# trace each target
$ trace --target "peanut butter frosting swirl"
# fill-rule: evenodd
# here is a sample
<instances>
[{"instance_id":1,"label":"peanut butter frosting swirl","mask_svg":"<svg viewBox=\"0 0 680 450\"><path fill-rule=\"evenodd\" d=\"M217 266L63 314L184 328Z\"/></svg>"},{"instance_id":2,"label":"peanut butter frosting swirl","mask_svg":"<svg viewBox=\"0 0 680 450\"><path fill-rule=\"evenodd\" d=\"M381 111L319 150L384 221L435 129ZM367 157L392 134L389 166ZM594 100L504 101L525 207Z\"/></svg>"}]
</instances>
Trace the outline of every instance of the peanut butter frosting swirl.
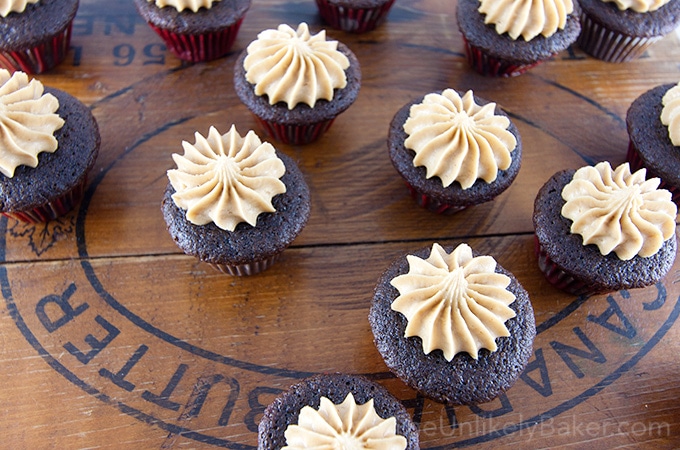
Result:
<instances>
[{"instance_id":1,"label":"peanut butter frosting swirl","mask_svg":"<svg viewBox=\"0 0 680 450\"><path fill-rule=\"evenodd\" d=\"M41 0L0 0L0 14L2 17L6 17L13 12L20 13L24 11L28 4L34 4L39 2Z\"/></svg>"},{"instance_id":2,"label":"peanut butter frosting swirl","mask_svg":"<svg viewBox=\"0 0 680 450\"><path fill-rule=\"evenodd\" d=\"M500 35L507 33L514 41L521 35L527 42L539 35L549 37L566 26L567 16L572 13L574 8L572 0L480 0L479 12L486 15L484 20L486 24L494 25L496 32Z\"/></svg>"},{"instance_id":3,"label":"peanut butter frosting swirl","mask_svg":"<svg viewBox=\"0 0 680 450\"><path fill-rule=\"evenodd\" d=\"M508 129L511 121L505 116L495 114L496 103L488 103L482 107L475 103L473 92L468 90L462 97L454 89L446 89L440 94L434 93L426 95L421 103L413 105L410 110L410 114L403 127L408 136L404 143L405 147L415 151L414 166L425 166L427 179L436 176L440 178L444 187L451 185L454 181L458 181L463 189L471 187L478 178L490 183L496 180L499 170L506 170L512 162L511 152L517 147L517 139Z\"/></svg>"},{"instance_id":4,"label":"peanut butter frosting swirl","mask_svg":"<svg viewBox=\"0 0 680 450\"><path fill-rule=\"evenodd\" d=\"M343 402L337 405L325 397L320 397L320 405L318 410L308 406L303 407L300 412L297 424L289 425L284 433L287 443L283 450L301 450L305 449L326 450L336 450L340 449L351 450L369 449L374 450L405 450L407 442L404 436L396 434L396 417L390 417L386 419L381 418L375 410L373 398L362 405L357 405L353 395L350 391Z\"/></svg>"},{"instance_id":5,"label":"peanut butter frosting swirl","mask_svg":"<svg viewBox=\"0 0 680 450\"><path fill-rule=\"evenodd\" d=\"M664 189L658 189L661 180L657 178L646 179L646 169L640 169L634 173L630 172L629 163L624 163L613 170L608 162L601 162L594 166L586 166L576 171L571 182L562 189L562 197L566 202L562 208L562 215L572 221L571 232L582 236L584 245L595 244L603 256L613 252L622 260L629 260L636 256L649 257L657 253L665 241L675 235L677 207L671 200L671 193Z\"/></svg>"},{"instance_id":6,"label":"peanut butter frosting swirl","mask_svg":"<svg viewBox=\"0 0 680 450\"><path fill-rule=\"evenodd\" d=\"M171 155L178 167L167 172L170 182L176 191L172 198L176 205L186 211L187 220L196 225L204 225L212 222L221 229L232 231L243 221L255 227L258 215L264 212L275 212L271 198L286 191L286 187L280 179L285 172L285 167L272 145L263 141L251 130L242 138L233 125L227 134L221 135L214 127L210 128L207 138L195 132L196 143L192 145L183 140L184 155L175 154Z\"/></svg>"},{"instance_id":7,"label":"peanut butter frosting swirl","mask_svg":"<svg viewBox=\"0 0 680 450\"><path fill-rule=\"evenodd\" d=\"M678 84L667 91L662 98L662 104L663 106L661 116L662 124L668 127L669 137L674 146L680 146L680 82Z\"/></svg>"},{"instance_id":8,"label":"peanut butter frosting swirl","mask_svg":"<svg viewBox=\"0 0 680 450\"><path fill-rule=\"evenodd\" d=\"M6 176L12 178L17 167L23 165L35 168L38 164L38 154L42 152L54 153L58 147L58 141L53 134L64 125L64 121L56 112L59 107L58 99L51 94L44 94L44 88L41 82L35 79L29 80L28 74L18 71L11 75L6 69L0 69L0 172Z\"/></svg>"},{"instance_id":9,"label":"peanut butter frosting swirl","mask_svg":"<svg viewBox=\"0 0 680 450\"><path fill-rule=\"evenodd\" d=\"M440 245L435 243L428 258L424 259L408 254L409 272L394 278L391 283L399 292L399 296L393 301L391 308L405 316L408 321L404 337L421 337L424 354L428 354L438 348L449 362L457 353L466 352L474 359L478 359L478 353L483 347L493 352L497 349L496 338L510 336L505 322L517 314L508 306L515 301L515 295L507 289L511 281L508 276L495 272L497 262L490 256L473 256L472 249L466 244L461 244L449 254Z\"/></svg>"},{"instance_id":10,"label":"peanut butter frosting swirl","mask_svg":"<svg viewBox=\"0 0 680 450\"><path fill-rule=\"evenodd\" d=\"M186 9L196 12L201 8L211 9L213 3L222 0L146 0L150 3L154 3L157 7L162 8L166 6L172 7L181 12Z\"/></svg>"},{"instance_id":11,"label":"peanut butter frosting swirl","mask_svg":"<svg viewBox=\"0 0 680 450\"><path fill-rule=\"evenodd\" d=\"M622 11L627 10L631 10L640 13L655 11L671 1L672 0L603 0L601 1L612 3L616 5L618 9Z\"/></svg>"},{"instance_id":12,"label":"peanut butter frosting swirl","mask_svg":"<svg viewBox=\"0 0 680 450\"><path fill-rule=\"evenodd\" d=\"M312 35L306 23L301 23L296 30L287 25L281 25L276 29L265 30L258 34L257 39L248 45L244 65L247 81L255 86L255 92L257 96L267 95L270 104L285 102L290 110L300 103L313 107L318 100L333 100L334 90L344 88L347 84L345 69L349 67L349 59L341 52L337 50L338 42L333 40L326 40L325 30Z\"/></svg>"}]
</instances>

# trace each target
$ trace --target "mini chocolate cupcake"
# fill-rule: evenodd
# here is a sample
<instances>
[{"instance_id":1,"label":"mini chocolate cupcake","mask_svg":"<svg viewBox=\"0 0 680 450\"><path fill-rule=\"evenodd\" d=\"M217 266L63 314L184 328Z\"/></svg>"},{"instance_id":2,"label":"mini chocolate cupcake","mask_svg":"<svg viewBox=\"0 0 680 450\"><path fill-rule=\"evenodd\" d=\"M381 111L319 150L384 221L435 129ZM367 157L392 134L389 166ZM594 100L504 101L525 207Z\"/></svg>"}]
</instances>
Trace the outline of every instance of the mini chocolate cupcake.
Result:
<instances>
[{"instance_id":1,"label":"mini chocolate cupcake","mask_svg":"<svg viewBox=\"0 0 680 450\"><path fill-rule=\"evenodd\" d=\"M607 62L623 62L635 59L642 55L647 48L674 30L680 23L680 3L676 0L579 0L582 30L577 42L579 47L587 53L594 57Z\"/></svg>"},{"instance_id":2,"label":"mini chocolate cupcake","mask_svg":"<svg viewBox=\"0 0 680 450\"><path fill-rule=\"evenodd\" d=\"M513 385L524 369L531 355L536 331L533 309L527 292L513 275L502 267L490 256L480 256L466 244L445 248L435 243L431 248L424 248L398 258L390 265L377 282L369 314L369 319L376 346L390 369L402 380L425 396L447 404L468 405L491 401Z\"/></svg>"},{"instance_id":3,"label":"mini chocolate cupcake","mask_svg":"<svg viewBox=\"0 0 680 450\"><path fill-rule=\"evenodd\" d=\"M170 51L180 59L191 62L211 61L226 55L232 48L243 20L251 4L251 0L133 0L139 13L149 25L163 40Z\"/></svg>"},{"instance_id":4,"label":"mini chocolate cupcake","mask_svg":"<svg viewBox=\"0 0 680 450\"><path fill-rule=\"evenodd\" d=\"M271 144L264 142L251 130L242 138L233 126L224 136L211 126L207 139L196 132L196 144L183 143L185 155L173 154L178 169L168 170L168 182L161 208L170 234L176 243L186 254L193 255L224 273L232 275L252 275L268 268L293 241L306 225L310 212L310 196L309 189L300 170L291 158L276 151Z\"/></svg>"},{"instance_id":5,"label":"mini chocolate cupcake","mask_svg":"<svg viewBox=\"0 0 680 450\"><path fill-rule=\"evenodd\" d=\"M350 107L357 98L361 83L361 70L355 55L341 42L326 39L325 30L311 35L307 23L301 23L296 30L286 25L280 25L277 29L263 30L236 61L234 69L234 82L237 95L253 114L265 132L274 139L287 144L307 144L320 138L328 129L336 117ZM305 52L297 52L296 47L305 47Z\"/></svg>"},{"instance_id":6,"label":"mini chocolate cupcake","mask_svg":"<svg viewBox=\"0 0 680 450\"><path fill-rule=\"evenodd\" d=\"M100 147L99 129L90 109L68 93L52 88L45 88L37 79L30 80L26 74L18 71L10 75L9 71L0 68L0 120L3 130L0 140L0 211L3 215L25 222L33 223L49 221L67 213L76 205L83 195L88 173L94 164Z\"/></svg>"},{"instance_id":7,"label":"mini chocolate cupcake","mask_svg":"<svg viewBox=\"0 0 680 450\"><path fill-rule=\"evenodd\" d=\"M456 15L459 29L464 40L467 59L471 67L483 75L508 77L519 75L563 50L576 41L581 29L579 18L575 11L578 5L570 0L536 0L528 2L517 0L465 0L458 0Z\"/></svg>"},{"instance_id":8,"label":"mini chocolate cupcake","mask_svg":"<svg viewBox=\"0 0 680 450\"><path fill-rule=\"evenodd\" d=\"M549 281L558 288L575 295L591 295L625 289L646 287L660 281L670 269L675 259L676 251L675 221L677 209L668 190L658 189L659 178L645 179L645 168L631 173L627 162L613 169L607 161L596 165L555 173L539 191L535 201L533 218L538 265Z\"/></svg>"},{"instance_id":9,"label":"mini chocolate cupcake","mask_svg":"<svg viewBox=\"0 0 680 450\"><path fill-rule=\"evenodd\" d=\"M474 96L472 90L463 94L452 89L447 89L440 93L429 94L402 107L395 115L391 122L387 141L390 158L397 171L405 181L413 197L419 205L437 213L452 213L473 205L492 200L510 186L520 169L522 152L522 145L519 131L506 114L495 104Z\"/></svg>"},{"instance_id":10,"label":"mini chocolate cupcake","mask_svg":"<svg viewBox=\"0 0 680 450\"><path fill-rule=\"evenodd\" d=\"M319 13L323 20L333 28L342 30L347 32L360 33L371 31L384 22L390 9L393 5L395 0L316 0Z\"/></svg>"},{"instance_id":11,"label":"mini chocolate cupcake","mask_svg":"<svg viewBox=\"0 0 680 450\"><path fill-rule=\"evenodd\" d=\"M79 5L79 0L18 0L0 4L0 66L12 72L19 71L30 74L36 74L44 72L54 67L64 60L70 46L72 23Z\"/></svg>"},{"instance_id":12,"label":"mini chocolate cupcake","mask_svg":"<svg viewBox=\"0 0 680 450\"><path fill-rule=\"evenodd\" d=\"M404 406L382 386L362 376L336 373L332 374L320 374L306 379L296 384L273 401L265 410L258 428L258 449L263 450L322 448L377 448L395 450L419 450L418 430ZM313 441L317 446L311 445Z\"/></svg>"},{"instance_id":13,"label":"mini chocolate cupcake","mask_svg":"<svg viewBox=\"0 0 680 450\"><path fill-rule=\"evenodd\" d=\"M640 96L631 104L627 112L626 119L629 141L627 158L633 171L643 168L647 168L647 177L657 177L661 179L660 187L671 191L675 204L680 205L680 85L664 84L651 89Z\"/></svg>"}]
</instances>

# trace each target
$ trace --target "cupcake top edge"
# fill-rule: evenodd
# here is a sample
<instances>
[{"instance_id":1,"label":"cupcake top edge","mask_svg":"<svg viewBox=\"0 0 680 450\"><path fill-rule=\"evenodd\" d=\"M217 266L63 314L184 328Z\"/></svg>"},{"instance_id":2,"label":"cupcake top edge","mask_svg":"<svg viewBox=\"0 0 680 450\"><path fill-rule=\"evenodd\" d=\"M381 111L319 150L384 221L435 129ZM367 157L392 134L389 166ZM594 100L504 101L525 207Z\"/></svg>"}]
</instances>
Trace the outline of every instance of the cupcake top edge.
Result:
<instances>
[{"instance_id":1,"label":"cupcake top edge","mask_svg":"<svg viewBox=\"0 0 680 450\"><path fill-rule=\"evenodd\" d=\"M286 192L286 186L281 180L286 170L285 166L270 143L262 141L252 130L242 137L233 125L226 134L221 135L214 126L210 128L207 138L196 132L194 145L183 140L184 155L172 154L178 168L168 170L167 175L176 192L171 197L178 207L186 211L187 220L196 225L204 225L212 222L223 230L234 231L238 223L245 222L255 227L260 213L276 211L271 201L275 196Z\"/></svg>"},{"instance_id":2,"label":"cupcake top edge","mask_svg":"<svg viewBox=\"0 0 680 450\"><path fill-rule=\"evenodd\" d=\"M404 436L397 434L397 422L395 417L382 418L376 411L373 398L361 405L357 404L351 390L340 404L336 404L323 395L320 399L319 409L315 409L310 406L305 406L300 410L297 423L289 425L284 432L287 444L283 449L292 450L311 448L333 448L340 443L342 448L366 448L370 442L370 448L378 450L405 450L408 442Z\"/></svg>"},{"instance_id":3,"label":"cupcake top edge","mask_svg":"<svg viewBox=\"0 0 680 450\"><path fill-rule=\"evenodd\" d=\"M471 89L462 95L454 89L446 89L440 93L432 93L425 96L422 101L411 106L403 128L407 136L404 142L405 147L416 152L412 165L426 167L426 178L439 177L444 188L457 181L463 189L470 188L479 178L490 184L496 180L499 171L508 169L512 162L512 153L518 146L517 138L509 130L511 123L507 116L496 113L496 104L491 102L483 105L478 104Z\"/></svg>"},{"instance_id":4,"label":"cupcake top edge","mask_svg":"<svg viewBox=\"0 0 680 450\"><path fill-rule=\"evenodd\" d=\"M12 74L4 69L0 69L0 122L4 131L0 136L0 173L12 179L17 166L24 165L35 168L39 163L38 154L42 152L54 153L58 148L58 142L54 133L61 128L65 122L58 114L59 102L55 96L49 93L45 94L43 84L36 79L30 79L26 73L17 71Z\"/></svg>"},{"instance_id":5,"label":"cupcake top edge","mask_svg":"<svg viewBox=\"0 0 680 450\"><path fill-rule=\"evenodd\" d=\"M540 35L547 38L553 35L559 30L563 30L566 25L568 16L574 12L574 6L572 0L480 0L478 11L485 16L484 22L493 26L499 35L506 33L511 39L516 40L521 36L527 42Z\"/></svg>"},{"instance_id":6,"label":"cupcake top edge","mask_svg":"<svg viewBox=\"0 0 680 450\"><path fill-rule=\"evenodd\" d=\"M195 13L201 8L210 9L214 3L222 0L147 0L148 3L154 3L158 8L162 8L167 6L175 9L180 12L186 9L190 10Z\"/></svg>"},{"instance_id":7,"label":"cupcake top edge","mask_svg":"<svg viewBox=\"0 0 680 450\"><path fill-rule=\"evenodd\" d=\"M591 166L585 166L575 172L571 181L563 188L561 195L565 202L561 210L562 216L572 221L570 228L571 233L581 235L584 245L595 244L603 256L614 252L619 259L626 261L636 256L647 257L655 255L667 240L674 236L676 227L677 206L673 202L669 191L659 188L660 178L646 179L646 172L644 168L632 173L627 162L614 168L607 161Z\"/></svg>"},{"instance_id":8,"label":"cupcake top edge","mask_svg":"<svg viewBox=\"0 0 680 450\"><path fill-rule=\"evenodd\" d=\"M333 100L335 89L341 89L347 86L347 77L345 70L351 65L348 57L338 50L338 41L326 39L325 29L316 34L311 33L307 24L303 22L295 29L285 24L280 25L275 29L268 29L260 32L255 40L246 47L247 55L243 62L246 73L246 80L255 86L255 94L259 96L266 95L271 105L284 101L290 110L299 104L305 104L313 108L317 100Z\"/></svg>"},{"instance_id":9,"label":"cupcake top edge","mask_svg":"<svg viewBox=\"0 0 680 450\"><path fill-rule=\"evenodd\" d=\"M662 124L668 127L669 138L674 146L680 146L680 83L667 90L662 99L662 112L660 117Z\"/></svg>"},{"instance_id":10,"label":"cupcake top edge","mask_svg":"<svg viewBox=\"0 0 680 450\"><path fill-rule=\"evenodd\" d=\"M434 243L427 259L407 254L409 271L392 279L389 283L398 290L399 294L391 304L391 308L405 316L408 322L404 333L405 337L417 336L421 338L424 353L428 354L435 350L441 350L446 360L451 361L456 354L466 352L474 359L478 359L478 353L483 347L492 352L497 350L496 338L511 336L505 321L516 316L515 311L508 306L517 298L508 288L511 282L510 277L496 271L497 262L489 255L475 256L468 244L461 244L449 253L441 245Z\"/></svg>"}]
</instances>

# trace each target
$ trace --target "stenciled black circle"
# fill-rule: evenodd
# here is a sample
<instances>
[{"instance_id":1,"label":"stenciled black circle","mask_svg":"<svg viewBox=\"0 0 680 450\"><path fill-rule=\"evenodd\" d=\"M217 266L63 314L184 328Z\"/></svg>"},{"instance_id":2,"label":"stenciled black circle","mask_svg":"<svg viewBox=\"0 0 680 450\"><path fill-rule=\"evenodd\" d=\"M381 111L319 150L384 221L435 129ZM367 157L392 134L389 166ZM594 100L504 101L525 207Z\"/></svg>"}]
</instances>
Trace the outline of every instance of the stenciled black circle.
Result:
<instances>
[{"instance_id":1,"label":"stenciled black circle","mask_svg":"<svg viewBox=\"0 0 680 450\"><path fill-rule=\"evenodd\" d=\"M200 357L225 365L262 374L301 379L317 373L282 369L277 369L226 357L190 344L152 325L130 311L105 290L89 261L85 236L85 220L90 202L97 187L111 168L124 157L154 136L194 118L188 115L168 123L142 136L92 179L78 210L76 225L76 237L81 266L88 280L97 293L109 306L138 327L164 341ZM210 436L168 423L113 399L79 378L47 352L27 326L20 314L13 298L6 267L0 267L0 286L10 314L20 331L29 343L50 366L73 384L107 404L117 407L120 411L145 423L156 426L173 434L179 434L190 439L216 446L238 450L256 448L250 446ZM668 318L640 350L624 363L600 381L580 394L547 411L513 425L472 438L443 446L429 447L423 450L443 450L451 448L460 448L497 439L552 419L595 395L626 373L660 341L680 315L680 296ZM567 317L587 301L588 297L580 297L548 320L537 326L537 334L544 332ZM620 118L592 100L555 82L538 77L541 81L575 96L623 124ZM0 261L6 261L7 218L0 220ZM373 379L385 379L394 377L390 372L363 374ZM553 136L529 120L514 114L513 118ZM113 94L95 103L92 108L105 102L109 99L120 95L122 91ZM595 163L591 159L572 148L587 164ZM665 296L665 288L658 283L659 297ZM128 87L123 91L128 91L134 87Z\"/></svg>"}]
</instances>

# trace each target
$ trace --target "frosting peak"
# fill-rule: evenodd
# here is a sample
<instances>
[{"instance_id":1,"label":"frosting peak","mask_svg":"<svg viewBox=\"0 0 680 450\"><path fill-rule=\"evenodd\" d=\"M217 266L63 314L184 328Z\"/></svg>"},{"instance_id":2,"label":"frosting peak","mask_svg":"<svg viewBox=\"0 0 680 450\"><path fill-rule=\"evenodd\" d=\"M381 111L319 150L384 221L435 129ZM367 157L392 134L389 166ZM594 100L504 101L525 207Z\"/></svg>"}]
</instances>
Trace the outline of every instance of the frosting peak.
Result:
<instances>
[{"instance_id":1,"label":"frosting peak","mask_svg":"<svg viewBox=\"0 0 680 450\"><path fill-rule=\"evenodd\" d=\"M572 220L571 232L583 236L583 245L595 244L603 255L613 252L622 260L629 260L638 255L642 257L653 256L662 247L663 243L674 235L677 206L671 201L671 192L658 188L661 180L657 178L645 179L646 169L641 169L631 174L628 163L624 163L613 170L608 162L602 162L593 167L587 166L577 170L572 179L562 190L562 197L566 202L562 208L562 215L566 218Z\"/></svg>"},{"instance_id":2,"label":"frosting peak","mask_svg":"<svg viewBox=\"0 0 680 450\"><path fill-rule=\"evenodd\" d=\"M674 146L680 146L680 82L678 84L667 91L662 98L662 103L663 107L661 115L662 124L668 127L669 137Z\"/></svg>"},{"instance_id":3,"label":"frosting peak","mask_svg":"<svg viewBox=\"0 0 680 450\"><path fill-rule=\"evenodd\" d=\"M258 35L257 39L248 45L244 65L247 81L255 86L256 96L267 95L270 104L285 102L289 109L293 109L299 102L314 107L317 100L333 100L334 90L344 88L347 83L345 71L349 66L349 59L337 49L338 41L326 40L325 30L312 36L306 23L301 23L296 30L287 25L280 25L276 30L272 29L263 31Z\"/></svg>"},{"instance_id":4,"label":"frosting peak","mask_svg":"<svg viewBox=\"0 0 680 450\"><path fill-rule=\"evenodd\" d=\"M362 405L357 405L353 395L350 391L343 402L337 405L325 397L320 397L320 405L318 411L310 406L303 407L299 413L298 424L289 425L285 431L286 445L282 450L295 450L312 449L323 450L360 450L364 449L379 450L405 450L407 442L404 436L396 434L396 419L392 417L383 420L374 409L374 400L371 399Z\"/></svg>"},{"instance_id":5,"label":"frosting peak","mask_svg":"<svg viewBox=\"0 0 680 450\"><path fill-rule=\"evenodd\" d=\"M11 12L19 13L23 12L28 4L34 4L39 2L41 0L0 0L0 16L7 17Z\"/></svg>"},{"instance_id":6,"label":"frosting peak","mask_svg":"<svg viewBox=\"0 0 680 450\"><path fill-rule=\"evenodd\" d=\"M607 2L614 3L620 11L631 10L640 13L655 11L671 1L672 0L601 0Z\"/></svg>"},{"instance_id":7,"label":"frosting peak","mask_svg":"<svg viewBox=\"0 0 680 450\"><path fill-rule=\"evenodd\" d=\"M494 339L510 335L505 322L516 314L509 306L515 299L515 295L507 289L511 278L495 271L497 262L490 256L473 256L472 249L466 244L461 244L449 254L436 242L426 260L408 254L409 272L394 278L391 283L401 294L391 304L392 309L403 314L408 321L404 337L417 336L421 338L424 353L428 354L437 349L441 350L447 360L451 361L457 353L466 352L476 360L482 347L494 352L498 348Z\"/></svg>"},{"instance_id":8,"label":"frosting peak","mask_svg":"<svg viewBox=\"0 0 680 450\"><path fill-rule=\"evenodd\" d=\"M29 80L28 75L18 71L11 75L6 69L0 69L0 172L6 176L12 178L17 166L24 165L35 168L38 164L38 154L42 152L55 152L58 147L58 142L53 133L64 125L64 121L56 112L60 106L56 97L48 93L43 95L44 89L42 83L35 79Z\"/></svg>"},{"instance_id":9,"label":"frosting peak","mask_svg":"<svg viewBox=\"0 0 680 450\"><path fill-rule=\"evenodd\" d=\"M187 211L187 220L197 225L204 225L213 221L220 229L233 231L240 222L245 222L255 227L259 213L275 211L271 199L276 195L286 192L286 187L280 179L286 171L282 161L278 158L272 145L268 143L263 143L253 131L249 131L245 137L241 137L233 125L227 134L221 135L214 127L210 128L207 139L195 132L196 141L194 145L182 141L185 155L173 154L173 158L177 165L177 169L169 170L168 177L176 192L172 197L177 206Z\"/></svg>"},{"instance_id":10,"label":"frosting peak","mask_svg":"<svg viewBox=\"0 0 680 450\"><path fill-rule=\"evenodd\" d=\"M507 117L495 114L496 103L491 103L481 106L475 103L473 92L468 90L461 98L458 92L452 89L446 89L440 94L427 94L422 102L411 107L410 114L403 127L408 136L404 143L405 147L413 150L416 154L413 161L414 166L425 166L427 179L436 176L440 178L444 187L451 185L454 181L458 181L463 189L471 187L477 179L482 179L488 183L495 181L499 170L506 170L512 162L511 152L517 147L517 139L508 129L510 122Z\"/></svg>"},{"instance_id":11,"label":"frosting peak","mask_svg":"<svg viewBox=\"0 0 680 450\"><path fill-rule=\"evenodd\" d=\"M154 3L157 7L162 8L166 6L172 7L181 12L185 9L188 9L195 13L202 7L207 9L211 8L213 3L222 0L146 0L150 3Z\"/></svg>"},{"instance_id":12,"label":"frosting peak","mask_svg":"<svg viewBox=\"0 0 680 450\"><path fill-rule=\"evenodd\" d=\"M545 37L549 37L565 27L568 15L573 12L573 0L480 0L479 12L486 15L484 23L494 25L496 30L499 35L507 32L510 37L514 40L521 36L528 42L539 34Z\"/></svg>"}]
</instances>

